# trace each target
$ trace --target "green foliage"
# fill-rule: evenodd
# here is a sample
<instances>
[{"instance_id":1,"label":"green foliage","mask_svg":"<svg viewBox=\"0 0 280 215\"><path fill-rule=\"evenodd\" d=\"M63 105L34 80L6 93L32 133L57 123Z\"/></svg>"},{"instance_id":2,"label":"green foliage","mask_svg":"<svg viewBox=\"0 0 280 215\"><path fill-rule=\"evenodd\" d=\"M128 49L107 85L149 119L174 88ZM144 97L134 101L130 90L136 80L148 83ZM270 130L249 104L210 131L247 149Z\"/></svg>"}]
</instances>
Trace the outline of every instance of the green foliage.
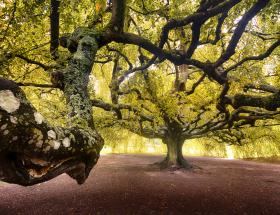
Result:
<instances>
[{"instance_id":1,"label":"green foliage","mask_svg":"<svg viewBox=\"0 0 280 215\"><path fill-rule=\"evenodd\" d=\"M153 123L142 122L144 128L156 129L162 126L166 126L166 117L171 121L178 121L178 115L184 115L184 122L193 122L201 113L201 120L197 123L199 127L217 114L216 106L222 87L208 77L199 85L191 95L187 95L183 92L174 92L174 84L176 77L175 67L171 62L163 61L154 65L144 72L140 71L130 74L120 86L121 91L136 89L142 93L142 99L135 93L127 93L119 98L119 103L128 104L138 109L138 113L128 110L122 110L123 117L128 120L121 122L128 127L139 127L139 112L153 117ZM12 56L20 54L47 65L65 65L71 55L63 48L59 48L60 59L54 61L49 53L50 27L49 21L50 7L49 1L18 1L4 0L0 5L0 50L0 76L24 83L50 84L50 71L46 72L36 65L30 64ZM157 45L163 26L168 20L181 18L193 13L199 5L200 0L189 1L177 0L170 0L168 6L165 1L151 1L130 0L126 30L131 33L137 33ZM277 0L272 0L269 6L265 8L261 14L256 16L248 25L233 56L223 65L227 68L247 56L254 56L264 52L272 44L267 38L279 38L280 27L279 22L279 4ZM228 95L234 95L241 92L246 84L254 84L258 86L262 84L272 84L276 87L280 87L279 49L276 49L273 55L260 62L247 62L230 73L231 86ZM63 0L60 6L60 34L70 33L79 27L90 25L105 9L107 1L99 0L87 0L81 1ZM123 76L130 66L115 52L109 51L104 47L97 52L96 62L109 60L107 63L96 63L90 76L89 93L92 98L101 98L107 102L111 102L111 94L110 89L112 77L113 64L112 60L119 58L118 64L122 69L118 72L119 76ZM66 112L65 99L59 90L41 89L35 89L31 87L24 87L26 94L38 110L52 123L60 125L65 125ZM236 26L237 22L254 1L244 1L231 9L222 27L221 40L215 44L200 45L194 53L193 58L205 62L213 62L217 60L228 44ZM117 125L115 114L106 112L98 108L94 108L94 115L96 127L101 129L104 136L111 148L118 142L131 136L118 127L108 128L108 125ZM269 133L265 128L259 128L250 131L245 129L249 140L242 150L238 147L234 148L237 157L247 156L253 156L253 147L257 148L258 156L262 156L266 153L271 155L273 150L278 153L275 141L266 139L259 142L254 142L254 134ZM192 31L188 26L173 30L169 34L169 40L164 49L179 49L182 44L190 45ZM206 154L225 157L225 148L223 144L216 146L211 142L204 144L196 143L187 143L184 149L185 153L193 147ZM111 43L109 46L118 50L129 58L130 62L135 66L139 66L139 50L136 46ZM201 28L200 41L214 40L219 17L215 17L208 20ZM186 91L190 91L203 73L200 69L190 74L186 84ZM108 23L110 15L105 14L95 28L102 28ZM141 149L143 142L136 138L133 142L138 142L135 146L138 151L146 151ZM140 50L143 55L150 58L153 54ZM269 35L260 37L256 32L263 32ZM251 91L248 95L255 95L260 92ZM268 142L273 142L270 149ZM148 81L144 74L148 75Z\"/></svg>"}]
</instances>

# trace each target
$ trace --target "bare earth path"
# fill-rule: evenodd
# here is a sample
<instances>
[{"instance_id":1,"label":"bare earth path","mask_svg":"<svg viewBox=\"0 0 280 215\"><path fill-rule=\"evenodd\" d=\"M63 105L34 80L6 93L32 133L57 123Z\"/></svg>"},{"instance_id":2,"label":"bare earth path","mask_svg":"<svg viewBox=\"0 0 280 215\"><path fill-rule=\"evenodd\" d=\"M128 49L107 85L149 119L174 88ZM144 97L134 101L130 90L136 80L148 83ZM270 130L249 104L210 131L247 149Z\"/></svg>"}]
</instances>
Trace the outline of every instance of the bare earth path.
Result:
<instances>
[{"instance_id":1,"label":"bare earth path","mask_svg":"<svg viewBox=\"0 0 280 215\"><path fill-rule=\"evenodd\" d=\"M181 214L243 215L248 214L256 215L260 214L275 215L280 214L280 165L249 162L244 161L207 158L188 158L192 163L204 169L191 172L176 171L172 172L163 172L148 164L161 160L162 156L134 155L106 155L101 158L96 167L85 184L80 186L68 177L63 175L49 182L26 188L14 185L0 184L0 215L7 215L23 214L30 215L37 214L44 215L61 214L65 215L74 214L111 214L115 215L148 214L160 214L164 215Z\"/></svg>"}]
</instances>

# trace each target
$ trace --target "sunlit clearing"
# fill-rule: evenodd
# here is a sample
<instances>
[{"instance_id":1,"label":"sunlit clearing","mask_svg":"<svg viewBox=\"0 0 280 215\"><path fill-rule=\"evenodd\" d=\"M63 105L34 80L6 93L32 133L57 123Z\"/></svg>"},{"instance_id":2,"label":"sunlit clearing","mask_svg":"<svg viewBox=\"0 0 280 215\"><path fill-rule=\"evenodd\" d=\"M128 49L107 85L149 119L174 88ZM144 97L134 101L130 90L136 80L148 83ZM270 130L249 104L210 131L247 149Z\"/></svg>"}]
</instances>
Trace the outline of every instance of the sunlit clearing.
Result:
<instances>
[{"instance_id":1,"label":"sunlit clearing","mask_svg":"<svg viewBox=\"0 0 280 215\"><path fill-rule=\"evenodd\" d=\"M150 153L155 153L156 151L154 147L152 146L148 146L147 148L147 152Z\"/></svg>"},{"instance_id":2,"label":"sunlit clearing","mask_svg":"<svg viewBox=\"0 0 280 215\"><path fill-rule=\"evenodd\" d=\"M225 149L226 148L227 159L234 159L234 153L231 146L230 145L226 145Z\"/></svg>"}]
</instances>

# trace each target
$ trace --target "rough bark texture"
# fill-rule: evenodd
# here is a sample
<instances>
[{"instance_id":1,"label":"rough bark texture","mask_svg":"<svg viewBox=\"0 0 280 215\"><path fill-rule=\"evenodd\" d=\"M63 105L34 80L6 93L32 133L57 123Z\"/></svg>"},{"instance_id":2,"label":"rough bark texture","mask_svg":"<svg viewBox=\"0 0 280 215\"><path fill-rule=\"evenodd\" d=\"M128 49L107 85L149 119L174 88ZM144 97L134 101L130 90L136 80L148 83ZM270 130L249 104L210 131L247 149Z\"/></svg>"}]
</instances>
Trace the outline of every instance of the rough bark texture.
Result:
<instances>
[{"instance_id":1,"label":"rough bark texture","mask_svg":"<svg viewBox=\"0 0 280 215\"><path fill-rule=\"evenodd\" d=\"M67 67L61 71L55 73L59 79L53 79L56 83L65 94L68 110L68 128L56 127L51 126L43 117L29 102L26 98L22 90L13 82L0 78L0 175L0 180L21 185L30 185L49 180L65 172L73 178L80 184L84 182L90 171L97 161L99 157L99 153L103 145L103 140L94 128L94 124L92 116L92 105L87 90L89 75L92 69L94 57L98 49L98 45L96 41L97 33L93 30L85 28L78 28L71 36L71 40L77 41L77 47Z\"/></svg>"},{"instance_id":2,"label":"rough bark texture","mask_svg":"<svg viewBox=\"0 0 280 215\"><path fill-rule=\"evenodd\" d=\"M164 144L166 144L167 148L167 155L165 159L161 162L159 163L160 167L160 168L165 169L165 168L173 170L180 169L180 168L191 169L192 167L184 158L183 154L182 153L183 142L179 140L175 139L167 138L168 139L163 139Z\"/></svg>"},{"instance_id":3,"label":"rough bark texture","mask_svg":"<svg viewBox=\"0 0 280 215\"><path fill-rule=\"evenodd\" d=\"M98 37L98 33L93 30L85 28L78 28L72 35L69 39L70 40L79 42L76 50L67 68L61 71L63 75L62 81L63 91L64 91L69 109L69 114L70 118L69 123L71 125L75 124L83 127L86 126L93 127L92 110L92 105L88 93L87 89L89 78L90 73L92 69L94 57L98 49L98 44L95 37Z\"/></svg>"},{"instance_id":4,"label":"rough bark texture","mask_svg":"<svg viewBox=\"0 0 280 215\"><path fill-rule=\"evenodd\" d=\"M191 65L202 71L204 74L185 95L190 95L206 76L224 86L228 84L227 74L247 61L256 60L261 60L269 56L280 44L278 39L263 53L259 55L248 57L227 68L222 73L218 72L219 67L226 63L235 53L238 44L249 22L268 4L270 0L257 0L238 22L229 43L216 62L202 62L191 57L194 52L203 41L199 41L202 30L201 27L204 22L219 15L224 15L217 25L215 43L221 38L221 26L229 11L242 0L218 1L201 1L201 5L196 12L178 19L169 19L163 27L157 44L146 38L124 30L127 7L127 2L122 0L112 0L112 15L109 24L99 32L91 28L79 27L72 33L60 38L60 45L68 49L73 55L66 68L53 72L52 83L64 92L68 109L68 128L53 127L47 122L43 118L26 99L23 93L15 83L0 78L0 179L13 183L25 185L30 185L48 180L64 172L76 179L79 183L83 183L89 172L96 162L103 144L103 140L95 130L92 115L92 102L89 97L87 89L89 80L89 75L92 69L96 52L100 47L112 42L136 45L154 55L148 63L134 68L129 64L130 69L118 78L119 84L130 74L136 71L147 70L158 58L161 62L166 59L177 65ZM130 105L119 104L117 99L112 97L113 105L104 105L108 109L117 112L121 120L120 108L132 111L140 118L140 128L128 128L132 131L148 138L160 138L167 144L168 154L165 161L161 163L163 167L191 167L183 158L182 151L183 140L204 136L211 132L227 129L233 126L233 122L245 118L238 115L242 110L237 111L236 115L231 116L226 106L231 105L236 109L244 106L259 107L272 111L276 110L280 105L278 91L269 96L260 97L243 94L230 97L226 95L229 88L221 93L221 103L218 114L207 122L198 124L202 119L205 109L198 113L196 118L190 122L183 122L179 113L174 120L165 109L150 92L152 100L163 114L164 125L155 130L153 116L146 115L137 108ZM183 51L174 49L168 50L164 48L167 43L170 31L192 25L192 38L188 48ZM55 53L58 45L57 40L59 33L59 1L52 0L52 4L51 27L51 52ZM251 123L252 115L256 119L272 118L273 113L264 114L250 111L250 116L245 119L245 124ZM21 55L15 54L18 58L47 70L51 67ZM151 127L143 128L142 122L149 122ZM213 41L204 41L205 45ZM153 88L148 86L148 90Z\"/></svg>"},{"instance_id":5,"label":"rough bark texture","mask_svg":"<svg viewBox=\"0 0 280 215\"><path fill-rule=\"evenodd\" d=\"M29 103L21 89L13 82L0 78L0 137L0 179L7 182L25 185L31 185L45 181L65 172L75 179L79 183L83 183L92 168L98 160L99 153L103 145L103 140L95 130L88 128L71 127L71 128L54 127L50 125L36 109Z\"/></svg>"},{"instance_id":6,"label":"rough bark texture","mask_svg":"<svg viewBox=\"0 0 280 215\"><path fill-rule=\"evenodd\" d=\"M51 35L50 48L50 52L53 58L57 60L58 56L57 50L59 46L59 11L60 1L58 0L51 0L51 6L50 21Z\"/></svg>"}]
</instances>

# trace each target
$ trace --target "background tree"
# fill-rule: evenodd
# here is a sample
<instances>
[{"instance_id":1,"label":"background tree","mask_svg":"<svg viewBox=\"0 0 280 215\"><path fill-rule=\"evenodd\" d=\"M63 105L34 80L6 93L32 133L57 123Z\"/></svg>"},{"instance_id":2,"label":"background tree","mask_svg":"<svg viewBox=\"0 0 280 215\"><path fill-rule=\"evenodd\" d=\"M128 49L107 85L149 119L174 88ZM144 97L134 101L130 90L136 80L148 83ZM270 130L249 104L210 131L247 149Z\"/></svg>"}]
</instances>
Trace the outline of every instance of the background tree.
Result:
<instances>
[{"instance_id":1,"label":"background tree","mask_svg":"<svg viewBox=\"0 0 280 215\"><path fill-rule=\"evenodd\" d=\"M1 149L1 179L9 182L28 185L47 180L65 171L80 183L84 181L97 160L103 141L95 129L92 114L92 105L97 105L92 99L90 90L94 88L94 82L90 81L93 68L96 63L112 62L110 56L103 56L107 48L110 53L115 52L107 46L118 43L126 44L117 48L120 58L127 62L128 71L123 71L116 58L111 82L113 108L118 119L122 121L122 109L130 110L149 124L151 129L159 125L159 130L154 129L144 130L148 127L140 126L141 134L146 135L150 131L154 134L165 134L165 140L178 143L181 135L185 137L198 137L207 133L232 127L236 128L260 119L273 118L278 114L279 98L278 88L253 82L246 89L256 88L258 93L263 91L269 93L260 96L250 93L239 92L241 69L252 62L267 59L277 61L277 48L279 44L279 25L274 24L279 20L276 1L262 0L253 1L227 0L194 1L190 2L180 1L132 1L114 0L109 2L75 1L35 1L25 2L17 0L3 2L1 14L4 20L1 29L1 100ZM191 129L186 125L182 128L178 112L181 105L172 111L172 106L179 104L180 100L184 100L184 88L178 87L181 82L177 80L173 100L158 99L160 94L154 88L158 74L149 74L153 68L160 68L166 59L177 66L183 65L187 68L192 66L213 83L218 108L212 107L214 113L209 122L202 121L201 117L208 109L203 106L196 116L200 127ZM27 95L32 93L28 87L54 88L59 89L65 103L63 113L67 113L67 117L58 125L46 122L26 98L20 86L25 86ZM126 94L120 85L123 81L141 87L145 86L146 94L155 105L154 109L159 109L159 117L154 110L151 118L132 107L125 107L119 104L119 92ZM203 59L198 56L206 50L212 51L214 57L210 59ZM248 50L244 48L252 38L260 44ZM182 147L172 147L176 159L181 154L176 151ZM121 54L126 51L139 53L127 56ZM131 75L136 72L145 71L142 75ZM164 123L168 123L166 128L160 128ZM177 136L173 130L182 132ZM183 112L192 111L191 107ZM259 73L264 77L269 74ZM70 143L71 151L67 149ZM164 93L167 97L172 95ZM262 68L261 64L256 68ZM177 78L181 76L177 73Z\"/></svg>"},{"instance_id":2,"label":"background tree","mask_svg":"<svg viewBox=\"0 0 280 215\"><path fill-rule=\"evenodd\" d=\"M245 61L254 60L262 60L270 55L273 50L279 45L278 34L279 26L262 26L265 13L260 17L256 16L247 28L239 42L240 49L234 48L236 52L221 66L217 66L212 75L227 79L224 81L214 80L201 69L184 64L179 66L173 66L169 63L158 61L154 59L149 59L149 54L140 49L129 50L108 48L117 53L115 63L112 70L112 79L110 86L112 104L106 104L99 100L93 100L94 105L109 110L113 110L117 118L114 122L109 120L113 117L108 115L108 125L119 125L147 138L160 138L167 146L167 158L159 164L163 167L173 166L178 167L192 167L183 159L182 148L185 140L207 136L222 141L232 144L242 144L246 139L246 127L263 126L279 124L274 120L266 121L261 123L260 120L269 119L277 119L278 112L264 106L260 109L260 104L248 104L258 108L235 106L232 102L234 96L239 97L241 92L245 92L244 97L249 98L254 95L260 95L264 98L256 97L261 100L272 93L277 93L277 89L270 86L275 79L270 75L277 73L278 69L274 66L278 61L277 53L264 61L251 63ZM205 25L194 22L192 28L176 28L167 42L167 48L171 50L178 48L180 53L188 53L198 60L203 61L210 67L221 58L221 53L231 49L233 38L233 29L242 24L240 14L242 9L238 6L230 10L226 10L214 20L210 19ZM142 15L146 21L149 17L162 16L162 11L145 12L144 6L139 10L135 10L130 14L131 22L131 30L142 36L143 34L152 35L157 28L141 29ZM263 47L255 45L265 42L277 40L267 50ZM266 53L253 57L245 57L264 51ZM259 33L260 28L268 33ZM253 9L246 13L248 17ZM123 67L127 67L127 70L119 70ZM191 41L183 41L190 37ZM245 4L248 9L251 4ZM237 38L237 29L234 34ZM203 10L203 5L198 10ZM134 20L140 20L139 24ZM270 72L266 68L270 66ZM243 72L247 72L244 78ZM132 67L137 64L141 66ZM230 71L232 75L227 76ZM189 10L195 8L188 7ZM151 65L151 69L146 69Z\"/></svg>"}]
</instances>

